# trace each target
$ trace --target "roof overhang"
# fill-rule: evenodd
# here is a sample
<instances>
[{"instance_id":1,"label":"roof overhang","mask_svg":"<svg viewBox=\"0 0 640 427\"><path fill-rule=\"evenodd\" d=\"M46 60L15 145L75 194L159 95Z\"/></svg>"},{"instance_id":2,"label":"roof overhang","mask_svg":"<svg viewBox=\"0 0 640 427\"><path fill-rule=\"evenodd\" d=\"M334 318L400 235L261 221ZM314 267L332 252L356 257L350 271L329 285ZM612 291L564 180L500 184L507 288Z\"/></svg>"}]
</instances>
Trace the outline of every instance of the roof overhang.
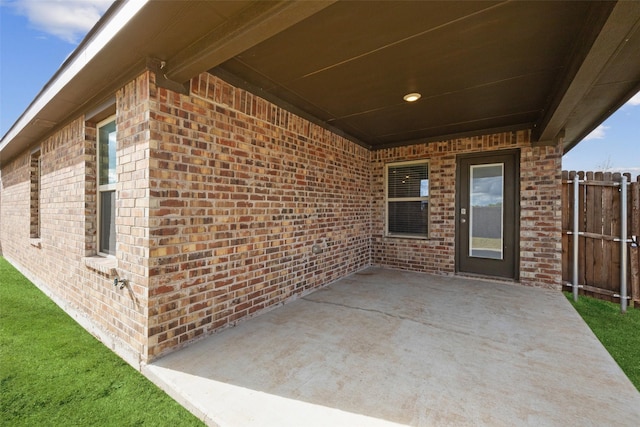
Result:
<instances>
[{"instance_id":1,"label":"roof overhang","mask_svg":"<svg viewBox=\"0 0 640 427\"><path fill-rule=\"evenodd\" d=\"M39 93L34 100L0 141L0 165L30 146L34 145L76 116L92 110L112 98L115 91L156 62L162 61L170 67L162 71L164 76L169 71L173 79L182 83L231 57L330 5L333 1L304 1L300 2L247 0L194 2L172 1L127 0L115 2Z\"/></svg>"},{"instance_id":2,"label":"roof overhang","mask_svg":"<svg viewBox=\"0 0 640 427\"><path fill-rule=\"evenodd\" d=\"M563 138L565 151L569 150L618 109L640 90L640 2L623 2L616 3L609 13L595 13L579 38L585 43L579 43L565 72L554 91L549 107L536 125L535 139L542 141L553 140L559 138Z\"/></svg>"},{"instance_id":3,"label":"roof overhang","mask_svg":"<svg viewBox=\"0 0 640 427\"><path fill-rule=\"evenodd\" d=\"M210 71L373 149L511 129L531 128L537 144L562 140L566 151L572 147L640 89L640 2L508 1L478 2L396 2L272 1L162 2L138 0L115 2L0 142L0 164L35 144L78 115L90 111L113 97L113 93L151 64L162 62L162 78L179 86L203 71ZM422 98L411 105L402 100L403 94L420 91Z\"/></svg>"}]
</instances>

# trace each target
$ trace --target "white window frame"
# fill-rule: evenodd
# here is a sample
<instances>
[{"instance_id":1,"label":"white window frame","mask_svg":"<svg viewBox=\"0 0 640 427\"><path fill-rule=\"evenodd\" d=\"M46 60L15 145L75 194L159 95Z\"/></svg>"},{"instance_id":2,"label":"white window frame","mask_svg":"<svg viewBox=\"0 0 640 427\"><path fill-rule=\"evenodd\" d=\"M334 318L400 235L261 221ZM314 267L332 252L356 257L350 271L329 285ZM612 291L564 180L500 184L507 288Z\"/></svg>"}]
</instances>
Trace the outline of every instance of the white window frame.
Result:
<instances>
[{"instance_id":1,"label":"white window frame","mask_svg":"<svg viewBox=\"0 0 640 427\"><path fill-rule=\"evenodd\" d=\"M97 224L97 244L96 251L98 255L109 257L115 257L115 247L112 254L101 252L102 243L101 243L104 236L102 236L102 218L101 193L111 191L116 192L116 183L100 185L101 167L100 154L100 129L104 126L116 120L116 116L115 114L99 122L96 126L96 188ZM116 208L114 204L112 214L115 219ZM114 229L112 233L116 233Z\"/></svg>"},{"instance_id":2,"label":"white window frame","mask_svg":"<svg viewBox=\"0 0 640 427\"><path fill-rule=\"evenodd\" d=\"M428 181L431 173L429 161L428 159L423 159L421 160L398 162L385 164L384 175L385 203L385 236L388 237L402 238L421 239L428 239L430 234L430 221L431 217L430 213L431 205L429 198L430 189L427 196L407 197L399 197L389 198L389 168L406 166L423 165L427 168L427 179ZM390 202L397 202L400 201L419 201L427 204L427 214L426 233L421 234L390 232L389 229L389 210Z\"/></svg>"}]
</instances>

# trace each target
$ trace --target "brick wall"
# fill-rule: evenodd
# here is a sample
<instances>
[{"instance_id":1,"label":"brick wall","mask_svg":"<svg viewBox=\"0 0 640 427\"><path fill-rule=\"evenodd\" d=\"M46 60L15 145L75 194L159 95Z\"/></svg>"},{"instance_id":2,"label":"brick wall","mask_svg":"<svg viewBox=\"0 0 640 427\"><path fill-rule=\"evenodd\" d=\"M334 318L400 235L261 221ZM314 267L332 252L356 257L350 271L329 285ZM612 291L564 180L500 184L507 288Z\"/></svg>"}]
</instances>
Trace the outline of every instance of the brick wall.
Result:
<instances>
[{"instance_id":1,"label":"brick wall","mask_svg":"<svg viewBox=\"0 0 640 427\"><path fill-rule=\"evenodd\" d=\"M521 191L520 196L520 280L522 284L560 289L561 268L561 210L560 201L561 147L531 147L529 131L511 132L379 150L372 153L373 201L373 263L381 266L440 274L455 274L455 214L456 156L460 154L479 153L494 150L520 148ZM384 189L384 164L417 159L429 159L430 199L430 239L424 240L384 237L385 194Z\"/></svg>"},{"instance_id":2,"label":"brick wall","mask_svg":"<svg viewBox=\"0 0 640 427\"><path fill-rule=\"evenodd\" d=\"M85 144L82 119L77 119L39 144L41 153L40 201L39 206L41 222L40 229L40 239L32 239L31 178L31 159L30 150L23 153L2 169L3 199L2 209L3 223L1 233L4 252L7 256L33 273L44 277L47 272L56 272L52 276L60 285L76 274L75 265L84 255L84 170L83 153ZM69 288L70 298L78 300L77 286L71 279L65 286Z\"/></svg>"},{"instance_id":3,"label":"brick wall","mask_svg":"<svg viewBox=\"0 0 640 427\"><path fill-rule=\"evenodd\" d=\"M118 180L116 186L116 248L117 270L120 278L128 280L127 287L117 290L120 300L119 329L127 333L131 341L135 339L134 348L138 349L143 362L148 360L149 273L149 216L151 203L149 174L150 144L149 117L150 101L154 94L149 83L150 72L145 72L119 90L116 95L117 156L116 167Z\"/></svg>"},{"instance_id":4,"label":"brick wall","mask_svg":"<svg viewBox=\"0 0 640 427\"><path fill-rule=\"evenodd\" d=\"M94 122L79 117L40 143L41 176L40 181L40 238L32 238L30 192L32 188L31 157L29 150L2 167L2 225L0 232L4 256L80 323L136 367L139 362L139 354L143 354L146 343L146 299L142 302L131 289L118 289L113 286L112 267L121 274L115 259L108 268L100 268L101 262L95 262L96 248L96 131ZM118 239L126 234L122 229ZM135 271L128 264L125 269ZM122 152L118 146L120 157Z\"/></svg>"},{"instance_id":5,"label":"brick wall","mask_svg":"<svg viewBox=\"0 0 640 427\"><path fill-rule=\"evenodd\" d=\"M547 146L528 148L521 153L521 198L520 203L521 215L520 231L521 235L520 246L520 282L525 285L540 286L560 290L562 286L562 230L561 169L562 147L560 145L553 147Z\"/></svg>"},{"instance_id":6,"label":"brick wall","mask_svg":"<svg viewBox=\"0 0 640 427\"><path fill-rule=\"evenodd\" d=\"M311 291L368 265L370 261L370 176L369 151L262 99L206 73L192 80L190 97L159 88L155 89L150 116L151 142L150 177L151 181L150 238L150 358L178 346Z\"/></svg>"},{"instance_id":7,"label":"brick wall","mask_svg":"<svg viewBox=\"0 0 640 427\"><path fill-rule=\"evenodd\" d=\"M11 256L14 260L24 262L30 259L31 254L35 252L35 248L31 250L30 239L30 233L26 231L30 224L30 179L29 175L30 157L29 152L24 152L10 163L3 162L1 180L2 188L0 192L2 201L0 208L0 243L2 247L2 253L7 257Z\"/></svg>"},{"instance_id":8,"label":"brick wall","mask_svg":"<svg viewBox=\"0 0 640 427\"><path fill-rule=\"evenodd\" d=\"M40 239L31 238L32 157L29 150L2 167L0 242L4 255L69 311L90 322L95 333L133 364L153 359L194 340L300 296L374 263L382 266L441 274L454 273L456 155L460 154L520 148L521 194L520 280L522 284L559 288L561 275L560 218L560 147L531 147L528 132L513 132L381 150L372 152L205 72L191 81L190 95L181 95L156 86L154 73L145 72L116 93L117 149L116 257L105 266L96 259L96 120L80 117L41 142ZM384 163L426 158L430 160L430 240L384 238ZM123 290L113 286L114 273L130 282Z\"/></svg>"}]
</instances>

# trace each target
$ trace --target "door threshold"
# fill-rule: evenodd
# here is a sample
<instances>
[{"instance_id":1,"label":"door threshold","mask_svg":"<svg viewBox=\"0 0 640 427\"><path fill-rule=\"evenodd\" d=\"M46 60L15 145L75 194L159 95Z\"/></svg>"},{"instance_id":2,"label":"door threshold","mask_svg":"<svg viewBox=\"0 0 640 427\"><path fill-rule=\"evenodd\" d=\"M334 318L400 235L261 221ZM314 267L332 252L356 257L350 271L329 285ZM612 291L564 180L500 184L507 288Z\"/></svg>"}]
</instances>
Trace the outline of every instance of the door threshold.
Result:
<instances>
[{"instance_id":1,"label":"door threshold","mask_svg":"<svg viewBox=\"0 0 640 427\"><path fill-rule=\"evenodd\" d=\"M472 279L484 281L497 282L511 284L519 284L521 281L514 279L494 276L470 273L458 272L454 274L457 277Z\"/></svg>"}]
</instances>

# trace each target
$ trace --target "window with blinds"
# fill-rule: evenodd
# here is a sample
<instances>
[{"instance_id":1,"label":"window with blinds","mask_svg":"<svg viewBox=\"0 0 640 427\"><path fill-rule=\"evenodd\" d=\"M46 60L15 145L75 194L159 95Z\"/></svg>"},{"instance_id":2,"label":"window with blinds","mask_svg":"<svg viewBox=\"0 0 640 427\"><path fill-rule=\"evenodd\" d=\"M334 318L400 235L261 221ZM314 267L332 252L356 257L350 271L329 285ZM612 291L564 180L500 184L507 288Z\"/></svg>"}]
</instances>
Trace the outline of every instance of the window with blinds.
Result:
<instances>
[{"instance_id":1,"label":"window with blinds","mask_svg":"<svg viewBox=\"0 0 640 427\"><path fill-rule=\"evenodd\" d=\"M387 209L386 222L386 235L391 236L422 238L428 238L429 208L429 190L428 161L415 161L413 162L396 163L386 165L386 205Z\"/></svg>"}]
</instances>

